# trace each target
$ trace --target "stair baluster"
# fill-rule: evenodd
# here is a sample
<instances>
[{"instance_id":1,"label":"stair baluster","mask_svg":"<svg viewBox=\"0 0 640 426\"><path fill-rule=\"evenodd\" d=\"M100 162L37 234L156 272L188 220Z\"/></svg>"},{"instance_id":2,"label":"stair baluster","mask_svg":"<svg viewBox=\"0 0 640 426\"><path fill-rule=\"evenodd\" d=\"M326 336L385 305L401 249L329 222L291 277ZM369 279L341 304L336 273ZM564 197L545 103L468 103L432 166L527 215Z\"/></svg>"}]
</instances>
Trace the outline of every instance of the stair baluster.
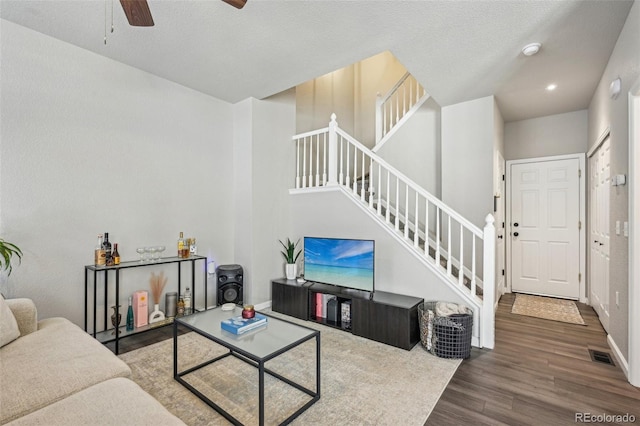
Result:
<instances>
[{"instance_id":1,"label":"stair baluster","mask_svg":"<svg viewBox=\"0 0 640 426\"><path fill-rule=\"evenodd\" d=\"M389 228L395 238L416 254L471 306L477 314L479 333L473 334L478 338L479 346L492 348L494 344L493 325L493 305L495 298L495 230L493 215L487 215L485 227L481 230L386 162L339 127L334 113L328 128L294 136L296 147L296 189L311 189L323 186L335 186L361 205L365 211ZM455 247L453 234L459 230L460 234ZM482 258L482 270L478 268L476 258ZM400 192L404 188L404 201L400 197ZM425 210L423 216L420 210L422 204ZM419 217L424 216L424 223L420 223ZM469 233L471 240L465 237L464 233ZM319 180L321 167L323 179ZM375 190L372 182L378 182ZM482 241L479 248L476 240Z\"/></svg>"}]
</instances>

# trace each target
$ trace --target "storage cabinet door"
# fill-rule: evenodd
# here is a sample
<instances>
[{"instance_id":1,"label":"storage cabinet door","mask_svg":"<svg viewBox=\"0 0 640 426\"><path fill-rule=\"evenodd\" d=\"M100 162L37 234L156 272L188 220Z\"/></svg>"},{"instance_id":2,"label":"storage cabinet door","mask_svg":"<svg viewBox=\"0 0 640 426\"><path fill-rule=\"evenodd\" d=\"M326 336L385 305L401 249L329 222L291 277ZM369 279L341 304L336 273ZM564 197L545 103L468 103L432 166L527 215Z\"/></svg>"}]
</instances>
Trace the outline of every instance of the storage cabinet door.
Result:
<instances>
[{"instance_id":1,"label":"storage cabinet door","mask_svg":"<svg viewBox=\"0 0 640 426\"><path fill-rule=\"evenodd\" d=\"M272 282L272 310L301 319L306 320L308 319L308 293L307 288L300 286L289 285L276 282Z\"/></svg>"},{"instance_id":2,"label":"storage cabinet door","mask_svg":"<svg viewBox=\"0 0 640 426\"><path fill-rule=\"evenodd\" d=\"M352 333L356 335L374 340L383 343L409 350L414 346L417 341L413 341L412 335L417 327L417 315L415 319L415 325L411 319L411 310L392 306L379 304L368 300L353 299L352 322Z\"/></svg>"}]
</instances>

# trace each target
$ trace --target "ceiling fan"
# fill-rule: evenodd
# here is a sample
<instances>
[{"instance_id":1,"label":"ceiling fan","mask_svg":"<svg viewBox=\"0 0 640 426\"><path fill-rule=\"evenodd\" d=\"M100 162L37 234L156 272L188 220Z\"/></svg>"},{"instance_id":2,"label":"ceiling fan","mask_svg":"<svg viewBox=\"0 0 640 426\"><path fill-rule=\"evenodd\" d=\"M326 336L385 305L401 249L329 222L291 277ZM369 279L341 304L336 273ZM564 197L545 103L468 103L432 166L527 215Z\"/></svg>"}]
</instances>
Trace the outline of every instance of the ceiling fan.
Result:
<instances>
[{"instance_id":1,"label":"ceiling fan","mask_svg":"<svg viewBox=\"0 0 640 426\"><path fill-rule=\"evenodd\" d=\"M148 5L147 0L120 0L120 2L130 25L135 26L141 26L145 27L155 25ZM241 10L248 0L221 0Z\"/></svg>"}]
</instances>

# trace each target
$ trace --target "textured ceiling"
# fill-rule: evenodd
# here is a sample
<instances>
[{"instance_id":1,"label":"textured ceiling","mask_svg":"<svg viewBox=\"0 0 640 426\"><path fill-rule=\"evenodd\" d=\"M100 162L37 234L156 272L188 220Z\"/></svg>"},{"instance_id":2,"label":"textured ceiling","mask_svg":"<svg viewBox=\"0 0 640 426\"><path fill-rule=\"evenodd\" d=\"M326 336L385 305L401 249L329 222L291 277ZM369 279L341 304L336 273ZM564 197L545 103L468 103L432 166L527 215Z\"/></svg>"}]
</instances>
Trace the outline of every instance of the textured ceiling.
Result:
<instances>
[{"instance_id":1,"label":"textured ceiling","mask_svg":"<svg viewBox=\"0 0 640 426\"><path fill-rule=\"evenodd\" d=\"M391 51L422 84L438 103L443 106L494 94L506 122L587 108L633 2L624 0L614 1L525 0L505 1L369 1L249 0L243 9L238 10L221 1L148 0L156 26L148 28L129 27L118 0L0 0L0 16L5 19L232 103L251 97L262 98L387 50ZM533 40L544 44L538 56L526 57L519 50ZM105 23L110 26L112 5L115 30L104 45ZM543 87L552 82L559 84L554 93L546 93Z\"/></svg>"}]
</instances>

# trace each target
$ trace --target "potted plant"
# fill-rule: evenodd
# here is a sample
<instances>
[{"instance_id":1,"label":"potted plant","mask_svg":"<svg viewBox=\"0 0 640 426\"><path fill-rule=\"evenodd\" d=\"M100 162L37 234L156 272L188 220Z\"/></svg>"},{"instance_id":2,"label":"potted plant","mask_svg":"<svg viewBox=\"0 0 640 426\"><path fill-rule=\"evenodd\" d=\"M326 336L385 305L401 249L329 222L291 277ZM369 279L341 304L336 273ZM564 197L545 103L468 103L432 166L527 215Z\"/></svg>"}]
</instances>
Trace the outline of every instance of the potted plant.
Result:
<instances>
[{"instance_id":1,"label":"potted plant","mask_svg":"<svg viewBox=\"0 0 640 426\"><path fill-rule=\"evenodd\" d=\"M1 238L0 239L0 271L8 271L8 275L10 275L12 271L11 261L14 256L18 258L19 261L21 261L22 255L22 251L14 244L8 242Z\"/></svg>"},{"instance_id":2,"label":"potted plant","mask_svg":"<svg viewBox=\"0 0 640 426\"><path fill-rule=\"evenodd\" d=\"M285 250L281 252L286 262L286 266L285 270L287 279L295 279L297 275L297 265L296 263L302 251L302 250L298 248L296 253L296 249L299 243L299 239L295 244L288 238L286 244L279 240L280 244L281 244Z\"/></svg>"}]
</instances>

